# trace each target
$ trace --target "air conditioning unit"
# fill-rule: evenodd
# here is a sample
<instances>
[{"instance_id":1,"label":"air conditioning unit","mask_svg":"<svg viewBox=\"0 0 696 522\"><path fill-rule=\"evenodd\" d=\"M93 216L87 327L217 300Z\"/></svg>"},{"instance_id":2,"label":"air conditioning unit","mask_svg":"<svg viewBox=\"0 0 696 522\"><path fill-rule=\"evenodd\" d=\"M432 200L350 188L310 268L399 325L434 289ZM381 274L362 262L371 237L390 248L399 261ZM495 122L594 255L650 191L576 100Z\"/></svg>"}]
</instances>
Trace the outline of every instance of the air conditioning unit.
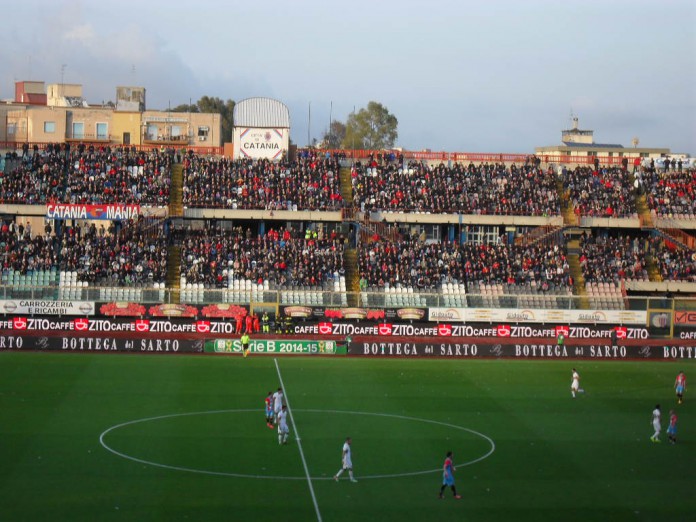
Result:
<instances>
[{"instance_id":1,"label":"air conditioning unit","mask_svg":"<svg viewBox=\"0 0 696 522\"><path fill-rule=\"evenodd\" d=\"M200 136L198 137L199 141L205 141L206 139L206 137L204 136Z\"/></svg>"}]
</instances>

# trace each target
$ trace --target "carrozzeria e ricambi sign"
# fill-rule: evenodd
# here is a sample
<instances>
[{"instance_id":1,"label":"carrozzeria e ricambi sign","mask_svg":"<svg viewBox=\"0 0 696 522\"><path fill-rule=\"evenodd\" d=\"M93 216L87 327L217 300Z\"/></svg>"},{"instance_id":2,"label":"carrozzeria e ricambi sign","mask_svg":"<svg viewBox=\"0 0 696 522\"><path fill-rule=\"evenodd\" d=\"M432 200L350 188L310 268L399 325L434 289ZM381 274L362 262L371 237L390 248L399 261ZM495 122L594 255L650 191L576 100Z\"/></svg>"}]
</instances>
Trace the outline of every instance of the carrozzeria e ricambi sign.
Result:
<instances>
[{"instance_id":1,"label":"carrozzeria e ricambi sign","mask_svg":"<svg viewBox=\"0 0 696 522\"><path fill-rule=\"evenodd\" d=\"M44 315L81 315L85 316L94 315L95 311L95 303L91 301L29 300L0 300L0 310L5 314Z\"/></svg>"}]
</instances>

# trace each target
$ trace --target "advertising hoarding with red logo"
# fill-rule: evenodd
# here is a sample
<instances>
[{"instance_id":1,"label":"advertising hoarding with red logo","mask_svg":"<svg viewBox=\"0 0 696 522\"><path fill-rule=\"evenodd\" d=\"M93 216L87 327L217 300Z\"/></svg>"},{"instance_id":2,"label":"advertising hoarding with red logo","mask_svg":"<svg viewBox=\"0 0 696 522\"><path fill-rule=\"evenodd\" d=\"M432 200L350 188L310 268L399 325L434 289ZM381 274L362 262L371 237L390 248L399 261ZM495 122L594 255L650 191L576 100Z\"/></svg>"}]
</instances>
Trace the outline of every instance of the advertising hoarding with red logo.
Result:
<instances>
[{"instance_id":1,"label":"advertising hoarding with red logo","mask_svg":"<svg viewBox=\"0 0 696 522\"><path fill-rule=\"evenodd\" d=\"M139 205L128 205L108 204L100 205L78 204L54 204L50 203L46 205L46 219L53 219L61 220L70 219L82 219L80 220L92 219L116 221L122 221L136 219L141 213L141 209Z\"/></svg>"},{"instance_id":2,"label":"advertising hoarding with red logo","mask_svg":"<svg viewBox=\"0 0 696 522\"><path fill-rule=\"evenodd\" d=\"M546 309L480 308L436 308L428 308L428 320L432 321L461 322L470 323L481 322L504 323L527 323L556 324L560 323L583 324L607 324L646 325L648 316L646 311L632 310L568 310Z\"/></svg>"}]
</instances>

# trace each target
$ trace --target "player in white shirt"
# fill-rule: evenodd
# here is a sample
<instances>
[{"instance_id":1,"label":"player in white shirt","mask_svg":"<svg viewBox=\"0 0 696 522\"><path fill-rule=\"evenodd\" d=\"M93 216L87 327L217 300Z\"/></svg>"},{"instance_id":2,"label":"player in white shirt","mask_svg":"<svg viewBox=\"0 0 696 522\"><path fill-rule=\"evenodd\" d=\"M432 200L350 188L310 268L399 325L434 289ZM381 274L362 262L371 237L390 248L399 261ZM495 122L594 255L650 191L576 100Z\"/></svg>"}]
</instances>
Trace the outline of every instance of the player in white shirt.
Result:
<instances>
[{"instance_id":1,"label":"player in white shirt","mask_svg":"<svg viewBox=\"0 0 696 522\"><path fill-rule=\"evenodd\" d=\"M659 437L661 430L661 413L660 406L658 403L652 413L652 424L655 434L649 439L653 442L659 443L660 441Z\"/></svg>"},{"instance_id":2,"label":"player in white shirt","mask_svg":"<svg viewBox=\"0 0 696 522\"><path fill-rule=\"evenodd\" d=\"M351 482L358 482L353 475L352 463L351 454L351 447L352 441L351 437L347 437L342 450L342 466L341 468L334 477L334 481L338 481L340 476L344 471L348 470L349 477Z\"/></svg>"},{"instance_id":3,"label":"player in white shirt","mask_svg":"<svg viewBox=\"0 0 696 522\"><path fill-rule=\"evenodd\" d=\"M575 398L577 393L582 391L579 384L580 377L576 369L574 367L572 370L572 380L571 389L572 397Z\"/></svg>"},{"instance_id":4,"label":"player in white shirt","mask_svg":"<svg viewBox=\"0 0 696 522\"><path fill-rule=\"evenodd\" d=\"M278 426L278 440L279 444L287 444L287 440L289 433L289 428L287 424L287 407L282 405L281 411L277 414Z\"/></svg>"},{"instance_id":5,"label":"player in white shirt","mask_svg":"<svg viewBox=\"0 0 696 522\"><path fill-rule=\"evenodd\" d=\"M283 398L284 400L282 388L279 387L277 391L272 395L273 402L274 414L276 425L278 424L278 416L282 409L283 405Z\"/></svg>"}]
</instances>

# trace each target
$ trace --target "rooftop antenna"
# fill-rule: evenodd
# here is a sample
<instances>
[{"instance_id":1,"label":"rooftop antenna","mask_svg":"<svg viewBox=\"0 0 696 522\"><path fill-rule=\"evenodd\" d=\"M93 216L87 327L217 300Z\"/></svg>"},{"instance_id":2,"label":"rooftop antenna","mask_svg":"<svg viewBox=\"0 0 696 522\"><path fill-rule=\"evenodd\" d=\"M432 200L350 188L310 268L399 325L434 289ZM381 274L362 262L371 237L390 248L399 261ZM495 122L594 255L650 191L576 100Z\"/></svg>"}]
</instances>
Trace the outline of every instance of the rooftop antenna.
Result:
<instances>
[{"instance_id":1,"label":"rooftop antenna","mask_svg":"<svg viewBox=\"0 0 696 522\"><path fill-rule=\"evenodd\" d=\"M331 128L332 121L332 117L333 103L331 100L330 105L329 125L328 138L329 136L329 141L331 144L331 146L333 146L332 141L332 126Z\"/></svg>"},{"instance_id":2,"label":"rooftop antenna","mask_svg":"<svg viewBox=\"0 0 696 522\"><path fill-rule=\"evenodd\" d=\"M570 116L571 124L571 128L574 130L578 130L578 118L576 114L575 115L571 106Z\"/></svg>"},{"instance_id":3,"label":"rooftop antenna","mask_svg":"<svg viewBox=\"0 0 696 522\"><path fill-rule=\"evenodd\" d=\"M65 69L67 66L67 64L62 64L61 67L61 96L65 96L64 91L64 81Z\"/></svg>"}]
</instances>

